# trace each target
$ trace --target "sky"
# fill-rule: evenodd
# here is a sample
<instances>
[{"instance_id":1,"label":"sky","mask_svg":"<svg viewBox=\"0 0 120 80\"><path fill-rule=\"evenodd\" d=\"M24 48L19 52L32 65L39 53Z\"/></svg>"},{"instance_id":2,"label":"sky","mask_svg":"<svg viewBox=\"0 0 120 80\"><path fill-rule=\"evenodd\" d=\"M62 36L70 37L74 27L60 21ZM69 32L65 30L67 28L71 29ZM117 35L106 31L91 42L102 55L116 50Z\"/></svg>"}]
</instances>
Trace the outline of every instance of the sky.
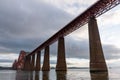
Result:
<instances>
[{"instance_id":1,"label":"sky","mask_svg":"<svg viewBox=\"0 0 120 80\"><path fill-rule=\"evenodd\" d=\"M26 50L24 51L30 52L33 50L45 41L62 28L80 14L97 1L98 0L0 0L0 66L11 66L14 60L17 59L21 50ZM107 64L108 67L119 67L120 59L120 36L119 38L120 30L120 13L119 15L120 9L120 5L118 5L118 6L107 12L101 16L97 18L97 21L99 29L102 45L104 54ZM88 29L88 24L84 25L84 26L65 37L66 58L68 67L69 66L76 67L88 67L89 65L89 50ZM50 57L51 67L52 65L56 65L57 47L57 42L53 43L55 44L50 45ZM43 60L44 50L42 50L42 62Z\"/></svg>"}]
</instances>

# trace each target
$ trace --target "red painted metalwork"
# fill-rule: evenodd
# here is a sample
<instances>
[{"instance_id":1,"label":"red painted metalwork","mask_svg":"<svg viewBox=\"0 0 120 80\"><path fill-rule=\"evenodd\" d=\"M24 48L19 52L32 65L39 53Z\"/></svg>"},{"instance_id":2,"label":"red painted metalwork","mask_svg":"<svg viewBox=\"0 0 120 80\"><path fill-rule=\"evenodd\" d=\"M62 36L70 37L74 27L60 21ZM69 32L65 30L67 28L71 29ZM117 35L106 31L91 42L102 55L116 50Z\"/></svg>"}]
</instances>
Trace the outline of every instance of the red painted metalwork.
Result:
<instances>
[{"instance_id":1,"label":"red painted metalwork","mask_svg":"<svg viewBox=\"0 0 120 80\"><path fill-rule=\"evenodd\" d=\"M25 51L21 51L19 56L17 64L18 64L17 67L17 69L23 69L24 65L24 61L25 63L24 59L26 55L26 52Z\"/></svg>"},{"instance_id":2,"label":"red painted metalwork","mask_svg":"<svg viewBox=\"0 0 120 80\"><path fill-rule=\"evenodd\" d=\"M24 65L24 59L26 55L26 52L25 51L21 51L19 56L18 59L19 60L15 60L12 67L14 68L12 69L19 69L19 70L23 69Z\"/></svg>"},{"instance_id":3,"label":"red painted metalwork","mask_svg":"<svg viewBox=\"0 0 120 80\"><path fill-rule=\"evenodd\" d=\"M12 66L12 69L15 69L16 71L17 67L17 60L15 60Z\"/></svg>"},{"instance_id":4,"label":"red painted metalwork","mask_svg":"<svg viewBox=\"0 0 120 80\"><path fill-rule=\"evenodd\" d=\"M88 23L89 18L92 16L98 17L99 16L105 13L106 12L119 4L120 4L120 0L100 0L98 1L90 7L80 15L74 19L74 20L69 23L55 34L42 44L39 46L29 54L26 56L29 56L36 53L41 50L45 48L47 46L53 43L59 39L59 37L65 36L69 34L79 28L87 23Z\"/></svg>"}]
</instances>

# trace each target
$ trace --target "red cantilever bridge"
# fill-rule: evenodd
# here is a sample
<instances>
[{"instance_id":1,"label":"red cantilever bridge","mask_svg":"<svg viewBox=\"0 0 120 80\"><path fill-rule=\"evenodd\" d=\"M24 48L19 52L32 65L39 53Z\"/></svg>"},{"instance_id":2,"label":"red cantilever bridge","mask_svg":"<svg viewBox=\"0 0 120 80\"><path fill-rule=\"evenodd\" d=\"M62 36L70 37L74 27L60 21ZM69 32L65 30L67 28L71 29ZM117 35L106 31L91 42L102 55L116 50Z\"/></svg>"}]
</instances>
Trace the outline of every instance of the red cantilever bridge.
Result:
<instances>
[{"instance_id":1,"label":"red cantilever bridge","mask_svg":"<svg viewBox=\"0 0 120 80\"><path fill-rule=\"evenodd\" d=\"M100 39L99 32L97 24L96 17L98 17L108 11L113 8L119 4L120 4L120 0L99 0L85 11L69 23L60 30L55 34L39 46L31 52L24 57L24 63L22 69L25 70L34 70L38 71L41 70L40 57L41 53L40 53L42 49L45 49L44 58L44 60L42 68L43 71L48 71L50 70L49 55L49 46L53 43L57 41L58 41L58 51L57 58L56 71L66 71L67 69L67 67L65 57L65 50L64 37L86 24L88 23L89 39L90 57L90 71L107 71L107 67L104 56ZM37 55L36 61L35 59L35 55ZM24 53L26 52L21 52Z\"/></svg>"}]
</instances>

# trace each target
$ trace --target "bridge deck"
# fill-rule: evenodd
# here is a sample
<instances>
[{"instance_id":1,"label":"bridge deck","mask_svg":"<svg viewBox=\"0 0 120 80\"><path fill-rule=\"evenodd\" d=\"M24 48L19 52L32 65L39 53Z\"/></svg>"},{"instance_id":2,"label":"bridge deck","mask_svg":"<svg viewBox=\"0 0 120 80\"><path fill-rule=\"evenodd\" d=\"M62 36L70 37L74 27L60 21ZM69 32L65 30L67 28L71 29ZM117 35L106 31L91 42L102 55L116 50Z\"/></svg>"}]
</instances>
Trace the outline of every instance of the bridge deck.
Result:
<instances>
[{"instance_id":1,"label":"bridge deck","mask_svg":"<svg viewBox=\"0 0 120 80\"><path fill-rule=\"evenodd\" d=\"M82 26L86 24L91 16L93 16L97 17L103 14L119 4L120 4L120 0L100 0L98 1L94 4L81 14L69 23L55 34L42 44L35 49L29 54L26 56L29 56L36 53L37 52L43 49L47 46L53 43L59 39L60 37L65 36L69 34Z\"/></svg>"}]
</instances>

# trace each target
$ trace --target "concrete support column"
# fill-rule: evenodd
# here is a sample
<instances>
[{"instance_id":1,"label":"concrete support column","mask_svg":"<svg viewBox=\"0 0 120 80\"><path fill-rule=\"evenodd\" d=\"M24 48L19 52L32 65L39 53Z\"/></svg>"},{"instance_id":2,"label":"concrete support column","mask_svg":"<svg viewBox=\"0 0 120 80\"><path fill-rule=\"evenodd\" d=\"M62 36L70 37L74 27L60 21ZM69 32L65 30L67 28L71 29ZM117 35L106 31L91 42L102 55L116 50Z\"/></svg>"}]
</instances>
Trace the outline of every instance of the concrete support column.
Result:
<instances>
[{"instance_id":1,"label":"concrete support column","mask_svg":"<svg viewBox=\"0 0 120 80\"><path fill-rule=\"evenodd\" d=\"M49 71L50 69L49 56L49 47L48 45L45 49L44 57L43 68L42 66L42 71Z\"/></svg>"},{"instance_id":2,"label":"concrete support column","mask_svg":"<svg viewBox=\"0 0 120 80\"><path fill-rule=\"evenodd\" d=\"M24 66L23 70L26 70L27 66L27 61L25 56L24 59Z\"/></svg>"},{"instance_id":3,"label":"concrete support column","mask_svg":"<svg viewBox=\"0 0 120 80\"><path fill-rule=\"evenodd\" d=\"M40 62L41 58L41 51L39 51L37 52L36 65L35 70L38 71L40 71L41 67L41 62L40 64L41 60Z\"/></svg>"},{"instance_id":4,"label":"concrete support column","mask_svg":"<svg viewBox=\"0 0 120 80\"><path fill-rule=\"evenodd\" d=\"M35 54L33 54L32 57L31 68L34 72L35 69Z\"/></svg>"},{"instance_id":5,"label":"concrete support column","mask_svg":"<svg viewBox=\"0 0 120 80\"><path fill-rule=\"evenodd\" d=\"M58 41L58 51L57 58L56 71L66 71L67 69L66 61L65 56L65 47L64 38L62 37L60 37Z\"/></svg>"},{"instance_id":6,"label":"concrete support column","mask_svg":"<svg viewBox=\"0 0 120 80\"><path fill-rule=\"evenodd\" d=\"M27 70L30 71L31 71L31 56L29 56L28 59L28 63Z\"/></svg>"},{"instance_id":7,"label":"concrete support column","mask_svg":"<svg viewBox=\"0 0 120 80\"><path fill-rule=\"evenodd\" d=\"M101 43L100 38L99 32L98 29L97 22L95 18L96 17L91 17L88 24L89 37L89 41L90 53L90 72L98 72L107 71L107 68L104 56Z\"/></svg>"},{"instance_id":8,"label":"concrete support column","mask_svg":"<svg viewBox=\"0 0 120 80\"><path fill-rule=\"evenodd\" d=\"M24 70L29 71L31 70L31 57L30 56L26 56L25 59Z\"/></svg>"}]
</instances>

